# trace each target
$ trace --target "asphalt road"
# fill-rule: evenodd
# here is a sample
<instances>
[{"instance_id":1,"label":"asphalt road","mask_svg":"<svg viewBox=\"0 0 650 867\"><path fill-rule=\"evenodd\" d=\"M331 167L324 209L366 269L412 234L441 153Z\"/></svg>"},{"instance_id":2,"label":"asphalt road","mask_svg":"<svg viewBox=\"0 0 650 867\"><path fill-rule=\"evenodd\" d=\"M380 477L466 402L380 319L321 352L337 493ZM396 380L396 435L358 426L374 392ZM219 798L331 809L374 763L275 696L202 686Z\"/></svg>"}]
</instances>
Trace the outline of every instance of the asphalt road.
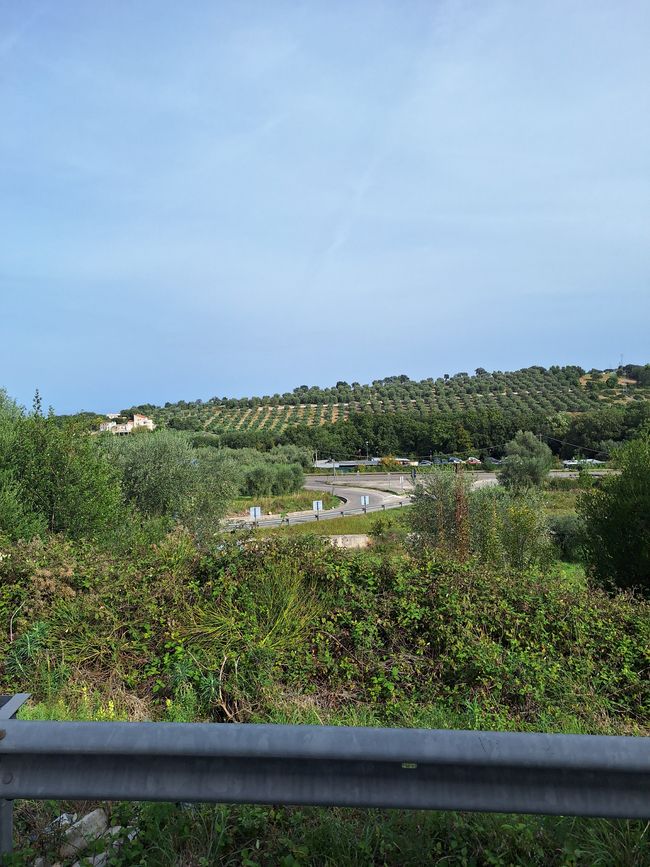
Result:
<instances>
[{"instance_id":1,"label":"asphalt road","mask_svg":"<svg viewBox=\"0 0 650 867\"><path fill-rule=\"evenodd\" d=\"M322 477L313 477L309 476L304 484L305 489L330 493L341 500L341 504L335 508L318 512L310 511L294 512L284 516L262 516L255 522L248 518L228 521L227 526L233 529L240 527L270 527L320 521L349 516L400 508L409 504L411 495L408 491L403 495L395 494L385 491L349 484L332 484L332 479L328 479L326 484L322 481ZM367 496L369 501L365 507L361 502L361 496Z\"/></svg>"},{"instance_id":2,"label":"asphalt road","mask_svg":"<svg viewBox=\"0 0 650 867\"><path fill-rule=\"evenodd\" d=\"M307 475L304 489L331 493L342 501L336 508L319 512L307 511L289 513L283 517L275 515L261 517L255 522L248 518L232 519L225 525L233 530L239 527L271 527L319 521L403 507L409 505L414 486L410 472L407 468L404 472L378 473L348 473ZM473 488L498 484L497 475L481 471L471 471L466 474L471 479ZM578 473L554 470L549 473L551 477L576 478ZM362 506L361 498L364 494L369 497L368 506ZM416 478L416 482L427 478L428 473L420 473ZM608 471L594 471L592 475L604 475Z\"/></svg>"},{"instance_id":3,"label":"asphalt road","mask_svg":"<svg viewBox=\"0 0 650 867\"><path fill-rule=\"evenodd\" d=\"M405 468L404 472L376 473L337 473L335 477L331 473L306 476L307 482L304 487L309 487L321 490L330 490L333 482L337 487L373 488L398 494L413 492L413 483L410 468ZM471 480L473 486L478 487L495 484L497 480L497 474L478 470L466 472L466 477ZM573 471L559 470L551 470L549 474L550 478L578 478L578 473ZM596 470L589 473L594 476L601 476L609 474L612 470ZM416 481L423 481L430 473L419 472L416 477Z\"/></svg>"},{"instance_id":4,"label":"asphalt road","mask_svg":"<svg viewBox=\"0 0 650 867\"><path fill-rule=\"evenodd\" d=\"M331 492L332 484L340 490L344 491L349 488L372 490L379 490L399 496L412 494L414 484L410 473L407 469L404 473L398 473L337 474L336 479L330 474L308 475L304 487L319 490ZM487 484L495 484L497 479L496 474L476 471L468 475L474 486L481 486ZM416 477L416 481L423 481L429 474L421 474Z\"/></svg>"}]
</instances>

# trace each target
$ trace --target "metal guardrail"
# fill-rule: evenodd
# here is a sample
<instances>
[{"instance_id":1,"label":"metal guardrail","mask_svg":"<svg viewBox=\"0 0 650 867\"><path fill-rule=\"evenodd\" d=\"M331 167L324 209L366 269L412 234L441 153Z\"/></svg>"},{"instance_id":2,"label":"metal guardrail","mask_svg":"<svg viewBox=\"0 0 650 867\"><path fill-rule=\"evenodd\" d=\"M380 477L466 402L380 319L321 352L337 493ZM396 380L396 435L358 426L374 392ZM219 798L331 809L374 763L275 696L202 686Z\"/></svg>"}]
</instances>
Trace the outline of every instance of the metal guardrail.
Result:
<instances>
[{"instance_id":1,"label":"metal guardrail","mask_svg":"<svg viewBox=\"0 0 650 867\"><path fill-rule=\"evenodd\" d=\"M0 797L0 855L7 853L12 851L13 827L13 804L12 800ZM31 695L27 693L12 695L0 695L0 742L6 735L6 730L2 727L6 725L5 720L14 719L18 711ZM0 779L3 785L8 776L2 764L2 755L0 751Z\"/></svg>"},{"instance_id":2,"label":"metal guardrail","mask_svg":"<svg viewBox=\"0 0 650 867\"><path fill-rule=\"evenodd\" d=\"M535 813L642 819L650 815L650 738L436 730L273 725L223 724L49 722L0 719L0 789L6 805L14 799L78 799L219 802ZM0 851L11 851L11 810L5 808Z\"/></svg>"},{"instance_id":3,"label":"metal guardrail","mask_svg":"<svg viewBox=\"0 0 650 867\"><path fill-rule=\"evenodd\" d=\"M401 508L405 505L410 505L411 500L410 495L406 494L397 501L360 507L330 509L317 512L311 511L291 516L279 517L261 517L254 520L249 518L231 519L226 524L226 528L232 530L284 526L293 526L297 524L308 523L334 519L341 517L347 517Z\"/></svg>"}]
</instances>

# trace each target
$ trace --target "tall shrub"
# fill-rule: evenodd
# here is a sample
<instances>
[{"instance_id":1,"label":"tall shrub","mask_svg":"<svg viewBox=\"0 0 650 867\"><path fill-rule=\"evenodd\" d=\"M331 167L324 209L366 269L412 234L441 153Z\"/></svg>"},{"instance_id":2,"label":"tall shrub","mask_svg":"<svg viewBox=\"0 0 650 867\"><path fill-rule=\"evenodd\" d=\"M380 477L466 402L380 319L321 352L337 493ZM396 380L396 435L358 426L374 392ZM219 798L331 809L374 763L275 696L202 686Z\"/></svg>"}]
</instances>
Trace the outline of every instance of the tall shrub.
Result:
<instances>
[{"instance_id":1,"label":"tall shrub","mask_svg":"<svg viewBox=\"0 0 650 867\"><path fill-rule=\"evenodd\" d=\"M12 474L12 483L5 486L5 506L11 494L11 484L24 515L31 515L37 523L42 524L51 532L65 532L72 537L93 536L99 535L114 526L119 519L122 495L118 474L105 455L97 446L95 439L87 433L79 422L72 420L60 424L53 415L45 416L36 411L28 416L22 416L15 421L15 437L10 455L4 457L5 471Z\"/></svg>"},{"instance_id":2,"label":"tall shrub","mask_svg":"<svg viewBox=\"0 0 650 867\"><path fill-rule=\"evenodd\" d=\"M514 493L495 486L472 490L463 475L439 471L431 474L417 487L410 515L411 526L425 541L461 560L469 552L487 563L520 570L545 565L551 557L551 542L542 499L538 493L528 490Z\"/></svg>"},{"instance_id":3,"label":"tall shrub","mask_svg":"<svg viewBox=\"0 0 650 867\"><path fill-rule=\"evenodd\" d=\"M620 473L605 479L600 487L588 490L579 499L578 510L585 528L585 547L588 563L592 572L601 582L624 588L637 588L650 595L650 432L622 447L617 456L617 463Z\"/></svg>"},{"instance_id":4,"label":"tall shrub","mask_svg":"<svg viewBox=\"0 0 650 867\"><path fill-rule=\"evenodd\" d=\"M513 490L521 490L528 487L540 487L545 479L552 465L553 459L551 450L548 446L537 439L534 434L529 431L518 431L514 438L505 447L506 457L503 463L499 481L507 488Z\"/></svg>"}]
</instances>

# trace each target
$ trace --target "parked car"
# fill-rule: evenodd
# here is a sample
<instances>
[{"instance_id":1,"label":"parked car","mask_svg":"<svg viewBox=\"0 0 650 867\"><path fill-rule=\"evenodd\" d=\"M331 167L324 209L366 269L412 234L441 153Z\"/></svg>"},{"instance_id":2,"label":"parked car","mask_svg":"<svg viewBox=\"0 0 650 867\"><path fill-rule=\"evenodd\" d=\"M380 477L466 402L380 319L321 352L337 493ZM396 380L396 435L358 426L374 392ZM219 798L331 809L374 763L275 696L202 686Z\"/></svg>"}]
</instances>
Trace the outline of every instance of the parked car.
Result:
<instances>
[{"instance_id":1,"label":"parked car","mask_svg":"<svg viewBox=\"0 0 650 867\"><path fill-rule=\"evenodd\" d=\"M495 458L489 456L485 458L485 463L491 464L497 466L501 464L503 462L499 459Z\"/></svg>"},{"instance_id":2,"label":"parked car","mask_svg":"<svg viewBox=\"0 0 650 867\"><path fill-rule=\"evenodd\" d=\"M474 457L469 457L466 461L467 464L475 465L479 465L482 463L481 462L478 458Z\"/></svg>"},{"instance_id":3,"label":"parked car","mask_svg":"<svg viewBox=\"0 0 650 867\"><path fill-rule=\"evenodd\" d=\"M432 461L428 460L423 460L419 461L419 463L420 466L430 466L432 465Z\"/></svg>"},{"instance_id":4,"label":"parked car","mask_svg":"<svg viewBox=\"0 0 650 867\"><path fill-rule=\"evenodd\" d=\"M461 459L456 457L450 457L447 459L447 463L456 464L460 464L465 462Z\"/></svg>"}]
</instances>

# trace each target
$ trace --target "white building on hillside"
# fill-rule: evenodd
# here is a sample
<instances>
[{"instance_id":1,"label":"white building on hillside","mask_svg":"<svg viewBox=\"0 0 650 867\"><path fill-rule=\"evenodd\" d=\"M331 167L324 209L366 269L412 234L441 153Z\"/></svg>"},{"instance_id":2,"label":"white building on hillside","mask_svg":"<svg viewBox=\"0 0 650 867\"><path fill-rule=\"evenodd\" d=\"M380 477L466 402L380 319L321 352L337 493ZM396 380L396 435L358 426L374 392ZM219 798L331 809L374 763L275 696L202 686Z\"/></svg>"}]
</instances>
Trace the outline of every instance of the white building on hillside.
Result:
<instances>
[{"instance_id":1,"label":"white building on hillside","mask_svg":"<svg viewBox=\"0 0 650 867\"><path fill-rule=\"evenodd\" d=\"M155 423L151 419L146 416L142 414L134 413L132 421L132 428L138 428L143 427L149 430L155 430Z\"/></svg>"},{"instance_id":2,"label":"white building on hillside","mask_svg":"<svg viewBox=\"0 0 650 867\"><path fill-rule=\"evenodd\" d=\"M107 417L109 420L101 423L99 428L100 432L110 432L114 434L122 435L131 433L135 429L145 429L153 431L156 426L153 420L142 414L134 413L133 418L121 423L114 420L121 417L117 414L110 413Z\"/></svg>"}]
</instances>

